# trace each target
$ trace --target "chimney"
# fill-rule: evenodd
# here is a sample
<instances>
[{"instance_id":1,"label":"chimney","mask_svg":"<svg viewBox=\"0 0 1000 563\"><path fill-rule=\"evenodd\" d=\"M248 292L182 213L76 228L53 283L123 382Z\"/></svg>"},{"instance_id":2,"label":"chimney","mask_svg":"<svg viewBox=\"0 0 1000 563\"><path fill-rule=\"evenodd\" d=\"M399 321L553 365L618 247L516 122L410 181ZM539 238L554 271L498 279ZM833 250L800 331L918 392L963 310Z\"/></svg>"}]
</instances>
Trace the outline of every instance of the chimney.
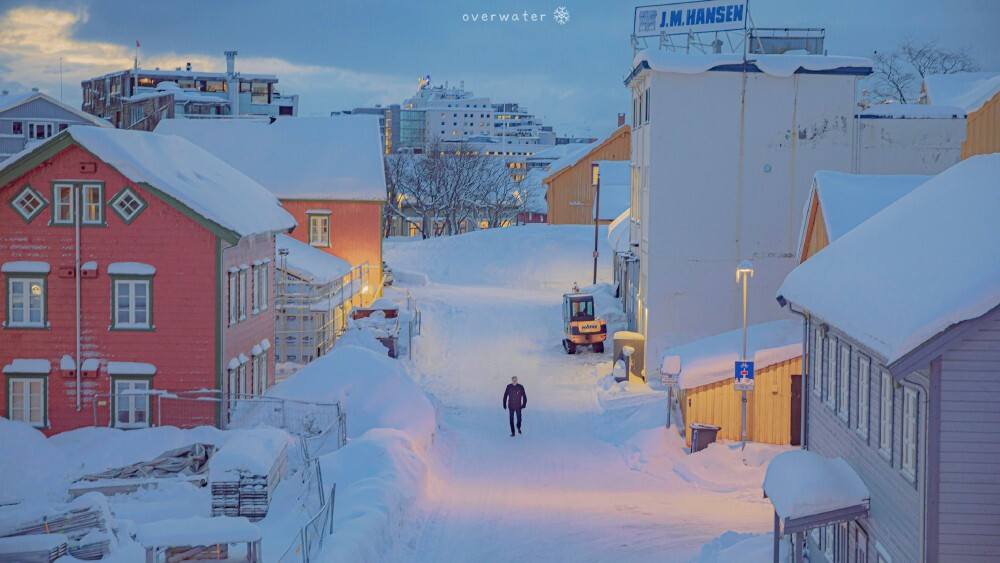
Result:
<instances>
[{"instance_id":1,"label":"chimney","mask_svg":"<svg viewBox=\"0 0 1000 563\"><path fill-rule=\"evenodd\" d=\"M190 71L189 72L192 70L192 66L191 62L187 62L186 65L186 71Z\"/></svg>"},{"instance_id":2,"label":"chimney","mask_svg":"<svg viewBox=\"0 0 1000 563\"><path fill-rule=\"evenodd\" d=\"M618 127L625 125L625 113L619 113L617 119Z\"/></svg>"},{"instance_id":3,"label":"chimney","mask_svg":"<svg viewBox=\"0 0 1000 563\"><path fill-rule=\"evenodd\" d=\"M235 59L238 53L234 50L230 51L224 51L227 63L227 75L232 76L235 71Z\"/></svg>"}]
</instances>

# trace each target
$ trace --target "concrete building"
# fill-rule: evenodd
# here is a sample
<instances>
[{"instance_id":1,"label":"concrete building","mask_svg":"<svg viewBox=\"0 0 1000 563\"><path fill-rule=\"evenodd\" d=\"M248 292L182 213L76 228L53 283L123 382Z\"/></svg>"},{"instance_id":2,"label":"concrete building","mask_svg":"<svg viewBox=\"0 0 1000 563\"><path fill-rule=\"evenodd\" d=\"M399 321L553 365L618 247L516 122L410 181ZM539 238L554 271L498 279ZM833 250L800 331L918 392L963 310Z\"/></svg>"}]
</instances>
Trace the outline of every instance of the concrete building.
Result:
<instances>
[{"instance_id":1,"label":"concrete building","mask_svg":"<svg viewBox=\"0 0 1000 563\"><path fill-rule=\"evenodd\" d=\"M477 97L470 91L464 90L464 84L457 88L444 85L432 86L428 84L420 88L414 96L404 101L401 108L409 110L422 110L424 116L425 144L437 140L443 142L467 142L473 137L490 136L494 134L494 112L490 99L486 97Z\"/></svg>"},{"instance_id":2,"label":"concrete building","mask_svg":"<svg viewBox=\"0 0 1000 563\"><path fill-rule=\"evenodd\" d=\"M78 110L34 89L30 92L13 94L6 90L0 92L0 162L35 144L42 142L73 125L91 125L101 127L110 127L110 123Z\"/></svg>"},{"instance_id":3,"label":"concrete building","mask_svg":"<svg viewBox=\"0 0 1000 563\"><path fill-rule=\"evenodd\" d=\"M741 295L733 277L738 263L749 258L756 270L750 285L749 323L753 324L780 319L785 315L772 301L774 292L794 266L803 206L814 174L819 168L851 172L856 140L855 119L857 81L871 72L871 61L857 58L814 55L753 55L745 64L740 54L685 55L658 51L640 51L625 82L632 92L632 241L638 242L639 275L636 327L647 339L647 365L653 365L666 348L736 328L741 324Z\"/></svg>"},{"instance_id":4,"label":"concrete building","mask_svg":"<svg viewBox=\"0 0 1000 563\"><path fill-rule=\"evenodd\" d=\"M964 109L951 106L941 106L895 103L872 106L856 114L858 139L855 171L864 174L938 174L961 160L961 147L966 136L966 113Z\"/></svg>"},{"instance_id":5,"label":"concrete building","mask_svg":"<svg viewBox=\"0 0 1000 563\"><path fill-rule=\"evenodd\" d=\"M160 120L174 118L206 118L226 116L254 116L269 117L297 115L298 95L284 96L276 89L278 79L275 75L242 74L235 71L236 51L226 51L227 69L225 73L195 71L188 62L185 69L178 67L172 70L134 68L111 73L82 82L83 96L82 111L103 118L118 128L152 131Z\"/></svg>"}]
</instances>

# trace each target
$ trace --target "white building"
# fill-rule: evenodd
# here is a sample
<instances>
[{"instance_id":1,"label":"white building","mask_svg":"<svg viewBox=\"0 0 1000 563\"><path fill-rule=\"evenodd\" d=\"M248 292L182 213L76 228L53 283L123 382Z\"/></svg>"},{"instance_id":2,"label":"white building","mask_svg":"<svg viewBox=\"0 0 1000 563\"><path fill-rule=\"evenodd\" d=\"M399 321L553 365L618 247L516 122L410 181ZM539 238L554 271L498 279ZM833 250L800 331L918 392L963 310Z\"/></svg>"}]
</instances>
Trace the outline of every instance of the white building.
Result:
<instances>
[{"instance_id":1,"label":"white building","mask_svg":"<svg viewBox=\"0 0 1000 563\"><path fill-rule=\"evenodd\" d=\"M938 174L961 160L961 145L966 136L966 111L960 107L944 105L902 104L877 104L857 114L857 130L859 138L857 145L856 171L865 174Z\"/></svg>"},{"instance_id":2,"label":"white building","mask_svg":"<svg viewBox=\"0 0 1000 563\"><path fill-rule=\"evenodd\" d=\"M415 95L404 102L401 108L424 110L426 142L434 140L462 142L474 137L494 135L494 119L492 103L488 97L475 97L473 93L461 87L457 88L446 85L421 87Z\"/></svg>"},{"instance_id":3,"label":"white building","mask_svg":"<svg viewBox=\"0 0 1000 563\"><path fill-rule=\"evenodd\" d=\"M802 208L816 170L851 171L857 140L854 115L858 79L871 73L871 61L859 58L812 55L752 55L744 66L741 54L687 55L645 50L636 56L626 83L632 93L632 241L638 241L639 277L636 326L647 337L647 364L652 365L665 348L738 327L742 321L741 296L735 275L736 265L749 258L756 270L750 285L749 323L761 323L785 317L774 299L775 290L795 264Z\"/></svg>"}]
</instances>

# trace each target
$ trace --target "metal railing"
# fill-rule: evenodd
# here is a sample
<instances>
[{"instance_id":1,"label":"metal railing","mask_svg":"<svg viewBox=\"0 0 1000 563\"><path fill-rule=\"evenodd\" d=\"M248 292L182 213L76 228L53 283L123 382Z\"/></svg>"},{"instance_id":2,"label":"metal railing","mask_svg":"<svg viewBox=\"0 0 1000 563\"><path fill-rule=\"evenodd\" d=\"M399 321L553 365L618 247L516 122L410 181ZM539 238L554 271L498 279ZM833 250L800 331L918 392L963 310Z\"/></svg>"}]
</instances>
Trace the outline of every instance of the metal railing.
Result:
<instances>
[{"instance_id":1,"label":"metal railing","mask_svg":"<svg viewBox=\"0 0 1000 563\"><path fill-rule=\"evenodd\" d=\"M327 536L332 535L336 490L336 483L332 486L328 497L326 496L322 481L322 474L318 458L307 459L303 473L305 477L302 491L299 496L299 501L307 515L312 515L309 519L298 531L278 561L280 563L302 562L307 563L319 553Z\"/></svg>"}]
</instances>

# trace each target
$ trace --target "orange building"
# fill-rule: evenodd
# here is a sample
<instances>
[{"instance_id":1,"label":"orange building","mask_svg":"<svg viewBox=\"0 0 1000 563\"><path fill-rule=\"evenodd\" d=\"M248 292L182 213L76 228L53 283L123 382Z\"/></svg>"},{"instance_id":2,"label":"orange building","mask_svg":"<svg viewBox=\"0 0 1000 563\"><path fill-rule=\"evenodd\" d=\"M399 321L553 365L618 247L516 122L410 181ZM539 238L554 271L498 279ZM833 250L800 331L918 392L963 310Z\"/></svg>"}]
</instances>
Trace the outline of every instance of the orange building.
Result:
<instances>
[{"instance_id":1,"label":"orange building","mask_svg":"<svg viewBox=\"0 0 1000 563\"><path fill-rule=\"evenodd\" d=\"M182 136L221 158L271 190L299 224L290 236L366 270L366 283L371 286L369 301L380 295L382 274L382 217L387 194L377 116L362 115L307 118L280 118L272 122L251 120L164 120L157 126L156 133Z\"/></svg>"},{"instance_id":2,"label":"orange building","mask_svg":"<svg viewBox=\"0 0 1000 563\"><path fill-rule=\"evenodd\" d=\"M596 161L629 161L631 153L630 126L624 125L606 138L553 162L548 169L548 174L542 181L547 189L547 220L549 224L593 224L594 191L591 176L591 164Z\"/></svg>"}]
</instances>

